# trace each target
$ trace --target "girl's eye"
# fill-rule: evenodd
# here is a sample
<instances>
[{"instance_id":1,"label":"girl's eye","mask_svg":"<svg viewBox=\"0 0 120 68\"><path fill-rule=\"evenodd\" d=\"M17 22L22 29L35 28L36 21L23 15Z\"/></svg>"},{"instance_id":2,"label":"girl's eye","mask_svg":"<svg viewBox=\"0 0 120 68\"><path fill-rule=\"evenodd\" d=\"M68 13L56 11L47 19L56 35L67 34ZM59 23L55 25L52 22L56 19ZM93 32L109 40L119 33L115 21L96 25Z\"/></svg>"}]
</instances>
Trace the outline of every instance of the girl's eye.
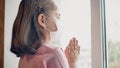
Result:
<instances>
[{"instance_id":1,"label":"girl's eye","mask_svg":"<svg viewBox=\"0 0 120 68\"><path fill-rule=\"evenodd\" d=\"M60 14L56 14L57 19L60 19L61 15Z\"/></svg>"}]
</instances>

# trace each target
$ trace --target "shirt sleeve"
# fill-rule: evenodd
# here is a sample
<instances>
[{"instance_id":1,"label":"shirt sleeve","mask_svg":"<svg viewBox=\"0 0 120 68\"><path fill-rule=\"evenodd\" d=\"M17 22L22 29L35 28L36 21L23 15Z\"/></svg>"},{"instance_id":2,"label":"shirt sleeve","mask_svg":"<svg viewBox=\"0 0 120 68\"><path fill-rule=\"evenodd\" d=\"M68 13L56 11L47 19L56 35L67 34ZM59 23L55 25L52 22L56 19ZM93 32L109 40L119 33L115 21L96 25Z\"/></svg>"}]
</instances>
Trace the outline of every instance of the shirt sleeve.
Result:
<instances>
[{"instance_id":1,"label":"shirt sleeve","mask_svg":"<svg viewBox=\"0 0 120 68\"><path fill-rule=\"evenodd\" d=\"M55 49L54 53L57 58L59 62L62 66L62 68L69 68L68 60L67 59L64 53L61 49L62 48L55 48L54 51Z\"/></svg>"}]
</instances>

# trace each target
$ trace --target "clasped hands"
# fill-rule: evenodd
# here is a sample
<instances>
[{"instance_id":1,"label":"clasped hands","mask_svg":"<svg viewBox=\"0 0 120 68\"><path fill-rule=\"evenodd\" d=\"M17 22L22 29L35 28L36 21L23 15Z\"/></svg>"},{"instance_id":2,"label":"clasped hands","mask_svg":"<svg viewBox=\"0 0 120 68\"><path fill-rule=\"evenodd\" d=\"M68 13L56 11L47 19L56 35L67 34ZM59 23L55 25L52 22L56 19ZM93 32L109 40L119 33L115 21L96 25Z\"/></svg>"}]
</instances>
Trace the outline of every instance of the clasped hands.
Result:
<instances>
[{"instance_id":1,"label":"clasped hands","mask_svg":"<svg viewBox=\"0 0 120 68\"><path fill-rule=\"evenodd\" d=\"M65 50L65 54L68 60L69 65L70 64L72 64L76 63L77 60L80 53L80 46L78 44L78 40L75 39L77 38L72 38L69 42L69 43Z\"/></svg>"}]
</instances>

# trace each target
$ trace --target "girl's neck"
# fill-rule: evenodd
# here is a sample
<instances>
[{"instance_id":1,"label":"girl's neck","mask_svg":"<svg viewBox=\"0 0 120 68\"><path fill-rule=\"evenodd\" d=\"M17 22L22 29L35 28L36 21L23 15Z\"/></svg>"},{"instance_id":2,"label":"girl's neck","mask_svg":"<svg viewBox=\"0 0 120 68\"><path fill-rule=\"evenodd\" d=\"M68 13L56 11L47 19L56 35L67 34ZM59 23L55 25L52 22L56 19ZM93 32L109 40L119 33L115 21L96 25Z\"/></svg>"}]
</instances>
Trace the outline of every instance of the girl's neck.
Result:
<instances>
[{"instance_id":1,"label":"girl's neck","mask_svg":"<svg viewBox=\"0 0 120 68\"><path fill-rule=\"evenodd\" d=\"M46 31L44 33L45 38L44 43L49 43L50 39L50 32Z\"/></svg>"}]
</instances>

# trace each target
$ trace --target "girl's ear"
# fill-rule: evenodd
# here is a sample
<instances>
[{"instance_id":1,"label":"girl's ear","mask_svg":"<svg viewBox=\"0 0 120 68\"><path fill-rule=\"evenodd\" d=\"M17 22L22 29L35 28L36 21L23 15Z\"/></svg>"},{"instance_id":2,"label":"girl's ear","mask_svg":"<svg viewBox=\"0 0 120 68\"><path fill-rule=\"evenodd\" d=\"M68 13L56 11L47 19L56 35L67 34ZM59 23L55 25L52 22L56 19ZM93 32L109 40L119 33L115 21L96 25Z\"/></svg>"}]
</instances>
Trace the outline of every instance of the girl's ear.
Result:
<instances>
[{"instance_id":1,"label":"girl's ear","mask_svg":"<svg viewBox=\"0 0 120 68\"><path fill-rule=\"evenodd\" d=\"M45 30L46 26L45 22L46 18L45 20L45 15L43 14L39 14L38 17L38 24L44 28Z\"/></svg>"}]
</instances>

